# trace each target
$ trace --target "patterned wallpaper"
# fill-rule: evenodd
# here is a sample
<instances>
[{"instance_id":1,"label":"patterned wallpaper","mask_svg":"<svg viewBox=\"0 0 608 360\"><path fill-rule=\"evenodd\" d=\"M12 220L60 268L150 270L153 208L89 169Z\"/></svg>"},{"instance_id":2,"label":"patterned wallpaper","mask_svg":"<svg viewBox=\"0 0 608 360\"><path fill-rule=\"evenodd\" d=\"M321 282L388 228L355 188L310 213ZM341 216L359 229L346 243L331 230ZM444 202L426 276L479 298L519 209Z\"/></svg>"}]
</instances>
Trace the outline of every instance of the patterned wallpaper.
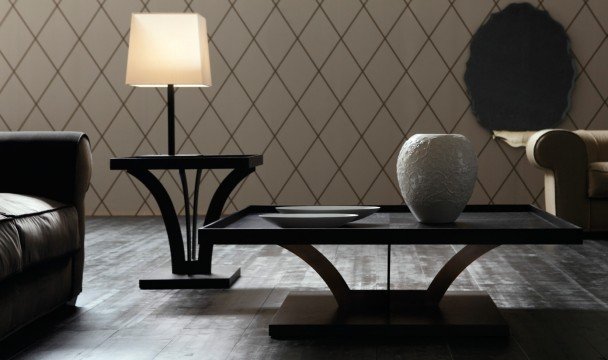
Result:
<instances>
[{"instance_id":1,"label":"patterned wallpaper","mask_svg":"<svg viewBox=\"0 0 608 360\"><path fill-rule=\"evenodd\" d=\"M97 215L150 214L159 212L148 192L127 174L108 170L110 157L164 152L166 148L166 125L163 92L156 89L136 89L124 85L130 12L197 12L207 17L214 85L206 89L181 89L176 93L178 149L182 153L264 153L266 163L235 192L226 211L232 211L252 203L312 204L401 203L395 172L395 160L402 142L413 133L462 133L472 140L479 157L479 176L471 203L542 203L542 174L528 164L522 149L515 149L495 140L473 119L462 81L471 35L491 14L510 2L494 0L84 0L1 0L0 5L0 130L80 130L90 134L94 155L94 173L87 199L87 212ZM578 71L572 109L562 126L566 128L608 128L608 59L608 0L545 0L534 3L547 10L566 27L573 42ZM202 203L207 203L213 190L226 173L217 171L204 174ZM177 173L158 172L177 203L180 199Z\"/></svg>"}]
</instances>

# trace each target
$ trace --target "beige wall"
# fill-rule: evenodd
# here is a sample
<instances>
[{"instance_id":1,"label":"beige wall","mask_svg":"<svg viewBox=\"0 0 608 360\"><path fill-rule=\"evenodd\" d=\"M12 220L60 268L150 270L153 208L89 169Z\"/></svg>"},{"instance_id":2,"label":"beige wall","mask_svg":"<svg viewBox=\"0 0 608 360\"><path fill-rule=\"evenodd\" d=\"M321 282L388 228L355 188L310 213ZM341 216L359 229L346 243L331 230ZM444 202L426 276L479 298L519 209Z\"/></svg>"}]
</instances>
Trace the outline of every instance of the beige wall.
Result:
<instances>
[{"instance_id":1,"label":"beige wall","mask_svg":"<svg viewBox=\"0 0 608 360\"><path fill-rule=\"evenodd\" d=\"M370 203L401 203L395 177L395 159L402 142L413 133L459 132L470 138L478 152L480 168L472 203L542 203L542 174L528 164L522 151L493 140L488 132L477 125L464 90L463 77L470 37L489 14L506 5L508 1L478 0L324 0L238 0L233 3L226 0L105 0L1 0L0 5L0 130L77 130L87 132L92 140L95 161L92 187L87 196L87 210L94 214L148 214L158 212L147 191L124 173L109 171L109 158L166 151L166 127L162 93L154 89L134 89L124 85L130 12L148 11L197 11L207 18L211 40L213 87L208 89L182 89L177 92L178 142L181 153L264 153L266 164L235 193L227 211L253 203ZM607 128L608 65L608 0L543 0L539 3L569 30L579 71L571 110L563 128ZM225 172L205 174L203 202L207 202L212 191ZM179 201L179 189L176 174L161 174L172 195Z\"/></svg>"}]
</instances>

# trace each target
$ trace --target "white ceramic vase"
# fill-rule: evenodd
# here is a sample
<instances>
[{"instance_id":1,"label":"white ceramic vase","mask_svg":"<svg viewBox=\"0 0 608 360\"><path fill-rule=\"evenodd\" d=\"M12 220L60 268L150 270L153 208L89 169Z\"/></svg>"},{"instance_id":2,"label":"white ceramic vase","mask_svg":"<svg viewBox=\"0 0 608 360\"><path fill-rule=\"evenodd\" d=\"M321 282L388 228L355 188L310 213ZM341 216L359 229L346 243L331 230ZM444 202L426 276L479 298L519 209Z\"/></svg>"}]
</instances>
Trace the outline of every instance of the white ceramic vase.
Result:
<instances>
[{"instance_id":1,"label":"white ceramic vase","mask_svg":"<svg viewBox=\"0 0 608 360\"><path fill-rule=\"evenodd\" d=\"M477 174L477 159L472 145L468 139L462 135L456 134L418 134L409 138L402 147L397 162L397 172L401 193L406 203L418 221L424 223L450 223L455 221L463 210L472 194Z\"/></svg>"}]
</instances>

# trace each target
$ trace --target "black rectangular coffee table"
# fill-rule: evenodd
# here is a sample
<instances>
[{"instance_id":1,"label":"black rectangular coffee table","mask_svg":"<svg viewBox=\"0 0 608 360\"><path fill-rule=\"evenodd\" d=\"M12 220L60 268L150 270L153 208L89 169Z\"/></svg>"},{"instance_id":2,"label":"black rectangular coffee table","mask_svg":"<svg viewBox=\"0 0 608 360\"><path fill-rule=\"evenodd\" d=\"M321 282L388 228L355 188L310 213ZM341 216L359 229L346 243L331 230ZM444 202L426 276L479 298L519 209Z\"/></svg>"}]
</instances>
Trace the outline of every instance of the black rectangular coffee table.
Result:
<instances>
[{"instance_id":1,"label":"black rectangular coffee table","mask_svg":"<svg viewBox=\"0 0 608 360\"><path fill-rule=\"evenodd\" d=\"M339 336L383 337L406 336L509 336L508 327L490 296L483 292L447 292L448 288L460 273L480 256L501 245L534 244L581 244L583 236L582 229L532 206L526 205L470 205L455 223L443 225L425 225L417 222L406 206L383 206L378 213L340 228L283 229L259 217L259 214L277 212L273 206L252 206L199 229L199 239L210 244L277 244L298 256L313 268L325 282L331 292L295 292L289 294L269 325L270 337L281 339ZM339 272L313 245L316 244L386 244L388 249L387 290L351 290ZM426 290L390 290L390 245L421 245L425 244L465 245L441 269Z\"/></svg>"}]
</instances>

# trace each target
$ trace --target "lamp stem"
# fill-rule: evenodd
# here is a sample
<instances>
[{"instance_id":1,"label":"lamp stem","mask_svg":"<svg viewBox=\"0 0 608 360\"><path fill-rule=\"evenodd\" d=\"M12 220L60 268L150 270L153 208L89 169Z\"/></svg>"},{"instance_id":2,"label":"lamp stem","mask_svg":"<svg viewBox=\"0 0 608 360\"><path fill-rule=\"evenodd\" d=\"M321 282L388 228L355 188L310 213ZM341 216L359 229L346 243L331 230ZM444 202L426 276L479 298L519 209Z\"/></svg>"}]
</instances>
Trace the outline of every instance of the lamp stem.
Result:
<instances>
[{"instance_id":1,"label":"lamp stem","mask_svg":"<svg viewBox=\"0 0 608 360\"><path fill-rule=\"evenodd\" d=\"M175 155L175 110L174 89L174 85L170 83L167 87L167 102L168 110L167 108L168 118L168 155Z\"/></svg>"}]
</instances>

